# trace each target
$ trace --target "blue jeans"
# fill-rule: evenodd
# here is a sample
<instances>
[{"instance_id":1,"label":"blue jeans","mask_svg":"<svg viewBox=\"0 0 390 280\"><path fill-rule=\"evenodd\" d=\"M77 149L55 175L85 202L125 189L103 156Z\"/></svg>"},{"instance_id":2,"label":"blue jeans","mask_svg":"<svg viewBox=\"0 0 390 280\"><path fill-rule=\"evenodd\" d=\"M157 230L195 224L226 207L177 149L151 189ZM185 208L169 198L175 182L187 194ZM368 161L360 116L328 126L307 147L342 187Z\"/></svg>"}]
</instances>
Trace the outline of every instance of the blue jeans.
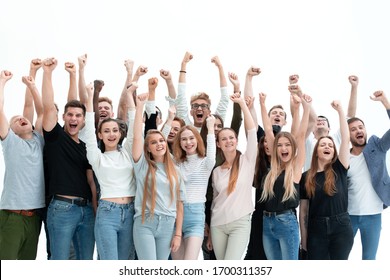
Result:
<instances>
[{"instance_id":1,"label":"blue jeans","mask_svg":"<svg viewBox=\"0 0 390 280\"><path fill-rule=\"evenodd\" d=\"M345 213L334 216L328 217L317 217L309 220L308 225L308 236L307 243L308 259L313 260L347 260L353 245L353 235L351 223L348 213Z\"/></svg>"},{"instance_id":2,"label":"blue jeans","mask_svg":"<svg viewBox=\"0 0 390 280\"><path fill-rule=\"evenodd\" d=\"M146 214L144 223L142 224L142 216L137 216L134 220L133 234L135 247L137 254L139 260L168 260L170 253L170 247L172 238L174 234L175 217L155 214L152 217Z\"/></svg>"},{"instance_id":3,"label":"blue jeans","mask_svg":"<svg viewBox=\"0 0 390 280\"><path fill-rule=\"evenodd\" d=\"M205 203L184 203L183 207L184 211L184 215L182 228L183 236L184 238L193 237L193 236L202 238L204 237L205 217Z\"/></svg>"},{"instance_id":4,"label":"blue jeans","mask_svg":"<svg viewBox=\"0 0 390 280\"><path fill-rule=\"evenodd\" d=\"M360 216L350 215L353 231L354 237L359 229L360 231L361 240L362 246L362 260L375 260L377 251L379 244L381 230L381 226L382 222L381 223L382 214L377 214L375 215L364 215Z\"/></svg>"},{"instance_id":5,"label":"blue jeans","mask_svg":"<svg viewBox=\"0 0 390 280\"><path fill-rule=\"evenodd\" d=\"M65 260L69 259L70 250L72 239L77 259L84 260L92 260L93 258L95 240L94 235L94 220L95 222L94 212L91 204L84 206L78 206L74 204L53 199L49 205L47 215L47 224L50 240L51 260Z\"/></svg>"},{"instance_id":6,"label":"blue jeans","mask_svg":"<svg viewBox=\"0 0 390 280\"><path fill-rule=\"evenodd\" d=\"M291 209L291 213L285 213L277 215L270 216L263 216L263 244L265 253L268 260L298 260L299 244L299 228L297 219L295 215Z\"/></svg>"},{"instance_id":7,"label":"blue jeans","mask_svg":"<svg viewBox=\"0 0 390 280\"><path fill-rule=\"evenodd\" d=\"M130 256L134 254L133 235L133 226L134 206L133 202L126 204L119 204L103 200L100 200L98 206L95 224L95 236L97 249L100 260L128 260Z\"/></svg>"}]
</instances>

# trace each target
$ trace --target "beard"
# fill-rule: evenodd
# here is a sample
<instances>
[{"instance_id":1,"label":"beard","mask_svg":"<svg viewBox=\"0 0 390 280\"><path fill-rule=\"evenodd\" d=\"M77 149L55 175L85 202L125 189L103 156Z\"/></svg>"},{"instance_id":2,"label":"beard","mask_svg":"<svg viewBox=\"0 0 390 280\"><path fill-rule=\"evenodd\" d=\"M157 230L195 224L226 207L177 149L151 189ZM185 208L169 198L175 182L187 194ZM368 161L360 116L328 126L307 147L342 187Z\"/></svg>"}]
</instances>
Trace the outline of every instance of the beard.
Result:
<instances>
[{"instance_id":1,"label":"beard","mask_svg":"<svg viewBox=\"0 0 390 280\"><path fill-rule=\"evenodd\" d=\"M356 140L352 140L352 138L350 141L352 145L352 146L357 147L364 147L366 145L367 141L367 140L365 137L364 140L363 144L358 143Z\"/></svg>"}]
</instances>

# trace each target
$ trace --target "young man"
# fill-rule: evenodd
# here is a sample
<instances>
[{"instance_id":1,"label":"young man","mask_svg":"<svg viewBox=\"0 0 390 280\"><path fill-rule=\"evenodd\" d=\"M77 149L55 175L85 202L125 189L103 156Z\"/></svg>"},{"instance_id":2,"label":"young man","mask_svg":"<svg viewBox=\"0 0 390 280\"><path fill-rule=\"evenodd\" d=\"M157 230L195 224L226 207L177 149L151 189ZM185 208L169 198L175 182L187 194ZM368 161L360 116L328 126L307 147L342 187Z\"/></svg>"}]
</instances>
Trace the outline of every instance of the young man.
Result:
<instances>
[{"instance_id":1,"label":"young man","mask_svg":"<svg viewBox=\"0 0 390 280\"><path fill-rule=\"evenodd\" d=\"M85 106L75 99L66 103L63 116L64 126L62 127L58 124L57 110L54 103L54 92L52 82L52 73L57 65L57 60L53 58L44 59L43 68L42 95L44 112L43 117L43 130L45 141L45 154L47 166L47 179L49 194L52 198L48 208L47 223L50 238L51 260L65 260L69 258L69 253L72 240L76 253L77 259L92 259L94 250L94 209L96 209L96 189L91 168L86 157L86 150L85 143L79 140L78 135L80 128L84 125L85 115Z\"/></svg>"},{"instance_id":2,"label":"young man","mask_svg":"<svg viewBox=\"0 0 390 280\"><path fill-rule=\"evenodd\" d=\"M5 164L4 186L1 198L0 207L0 260L34 260L36 257L41 224L41 219L37 214L37 210L45 207L45 195L43 161L43 152L44 142L42 134L42 102L32 76L27 76L22 78L23 82L27 85L26 100L25 104L26 106L29 93L32 97L36 110L37 118L34 129L30 120L25 105L24 115L18 115L11 118L9 123L5 115L4 108L4 86L13 76L11 72L3 70L0 74L0 136L2 145ZM40 66L40 60L33 60L32 65L35 72ZM34 114L33 107L29 112Z\"/></svg>"},{"instance_id":3,"label":"young man","mask_svg":"<svg viewBox=\"0 0 390 280\"><path fill-rule=\"evenodd\" d=\"M188 109L187 100L185 95L186 91L186 64L193 58L192 53L186 52L181 64L181 68L179 77L178 94L175 103L178 117L183 119L187 125L193 125L200 131L202 125L206 118L210 115L211 111L211 101L208 94L201 92L197 94L192 96L190 102L190 114L194 120L191 121L188 114ZM220 78L220 82L221 98L218 105L215 113L221 116L224 121L227 113L227 107L229 102L229 98L227 92L227 86L226 79L221 79L224 75L223 69L219 59L216 55L211 60L218 68Z\"/></svg>"},{"instance_id":4,"label":"young man","mask_svg":"<svg viewBox=\"0 0 390 280\"><path fill-rule=\"evenodd\" d=\"M374 135L367 140L367 134L364 122L358 118L350 118L348 122L352 147L350 151L350 167L348 173L348 213L350 214L354 235L360 230L361 241L362 245L362 260L375 260L380 238L382 212L384 208L390 205L390 178L388 174L386 163L386 154L390 147L390 129L380 138ZM376 91L371 99L375 101L380 101L385 108L390 119L390 104L383 91Z\"/></svg>"}]
</instances>

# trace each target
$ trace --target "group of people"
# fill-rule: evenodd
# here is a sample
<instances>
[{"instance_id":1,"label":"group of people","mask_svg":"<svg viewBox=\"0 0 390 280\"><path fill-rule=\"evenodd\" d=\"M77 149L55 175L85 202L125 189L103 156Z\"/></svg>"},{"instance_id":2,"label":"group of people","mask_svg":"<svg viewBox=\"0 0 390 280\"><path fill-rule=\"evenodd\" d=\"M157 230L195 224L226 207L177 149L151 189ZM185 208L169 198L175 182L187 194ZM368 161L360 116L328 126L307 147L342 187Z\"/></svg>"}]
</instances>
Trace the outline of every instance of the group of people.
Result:
<instances>
[{"instance_id":1,"label":"group of people","mask_svg":"<svg viewBox=\"0 0 390 280\"><path fill-rule=\"evenodd\" d=\"M265 92L258 95L262 126L258 123L252 79L262 71L252 65L247 72L242 95L239 77L229 71L227 79L219 57L215 56L210 60L218 69L221 94L215 113L211 113L211 99L205 91L194 94L188 103L186 85L187 67L194 56L186 51L180 67L177 92L170 71L161 70L160 75L167 85L169 108L165 122L155 100L158 78L149 78L147 93L137 93L139 79L149 71L141 64L133 74L134 61L125 60L126 78L119 102L116 119L111 99L100 95L105 83L99 79L89 84L85 83L86 54L78 57L78 75L75 63L64 63L70 78L67 102L62 116L63 126L59 122L59 110L55 102L52 75L59 62L54 58L31 60L29 75L21 79L26 86L24 112L8 120L4 111L4 87L13 74L5 69L0 73L0 132L5 164L4 186L0 204L0 259L35 259L42 221L46 232L48 260L93 259L95 246L100 260L197 260L202 249L204 259L231 260L248 259L290 260L305 259L320 260L347 260L356 234L360 231L363 251L361 259L375 259L380 237L382 212L390 203L390 183L386 163L386 154L390 146L390 129L382 137L372 136L368 140L364 122L356 116L358 77L350 75L351 92L346 115L339 100L329 102L339 116L339 128L334 136L329 135L330 127L327 117L317 115L312 105L312 97L304 93L298 84L299 75L289 76L290 107L292 122L290 132L285 129L287 113L280 104L267 110ZM383 91L376 91L371 98L382 103L390 118L390 104ZM238 151L238 136L243 120L246 142L245 152ZM43 71L41 95L35 84L36 73L41 67ZM230 100L234 104L230 127L225 125ZM228 79L234 88L229 96Z\"/></svg>"}]
</instances>

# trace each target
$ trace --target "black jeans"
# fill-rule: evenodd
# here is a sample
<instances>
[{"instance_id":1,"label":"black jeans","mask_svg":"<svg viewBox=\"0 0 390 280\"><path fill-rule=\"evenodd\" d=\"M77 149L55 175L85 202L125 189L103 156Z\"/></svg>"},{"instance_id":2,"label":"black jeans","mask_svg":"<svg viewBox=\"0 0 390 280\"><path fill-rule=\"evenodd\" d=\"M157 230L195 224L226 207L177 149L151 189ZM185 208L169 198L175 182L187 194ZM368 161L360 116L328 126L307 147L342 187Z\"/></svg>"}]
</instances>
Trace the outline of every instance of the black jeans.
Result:
<instances>
[{"instance_id":1,"label":"black jeans","mask_svg":"<svg viewBox=\"0 0 390 280\"><path fill-rule=\"evenodd\" d=\"M352 248L354 239L352 227L348 212L334 216L328 217L317 217L309 220L308 229L308 238L307 242L308 258L310 260L347 260L350 252Z\"/></svg>"}]
</instances>

